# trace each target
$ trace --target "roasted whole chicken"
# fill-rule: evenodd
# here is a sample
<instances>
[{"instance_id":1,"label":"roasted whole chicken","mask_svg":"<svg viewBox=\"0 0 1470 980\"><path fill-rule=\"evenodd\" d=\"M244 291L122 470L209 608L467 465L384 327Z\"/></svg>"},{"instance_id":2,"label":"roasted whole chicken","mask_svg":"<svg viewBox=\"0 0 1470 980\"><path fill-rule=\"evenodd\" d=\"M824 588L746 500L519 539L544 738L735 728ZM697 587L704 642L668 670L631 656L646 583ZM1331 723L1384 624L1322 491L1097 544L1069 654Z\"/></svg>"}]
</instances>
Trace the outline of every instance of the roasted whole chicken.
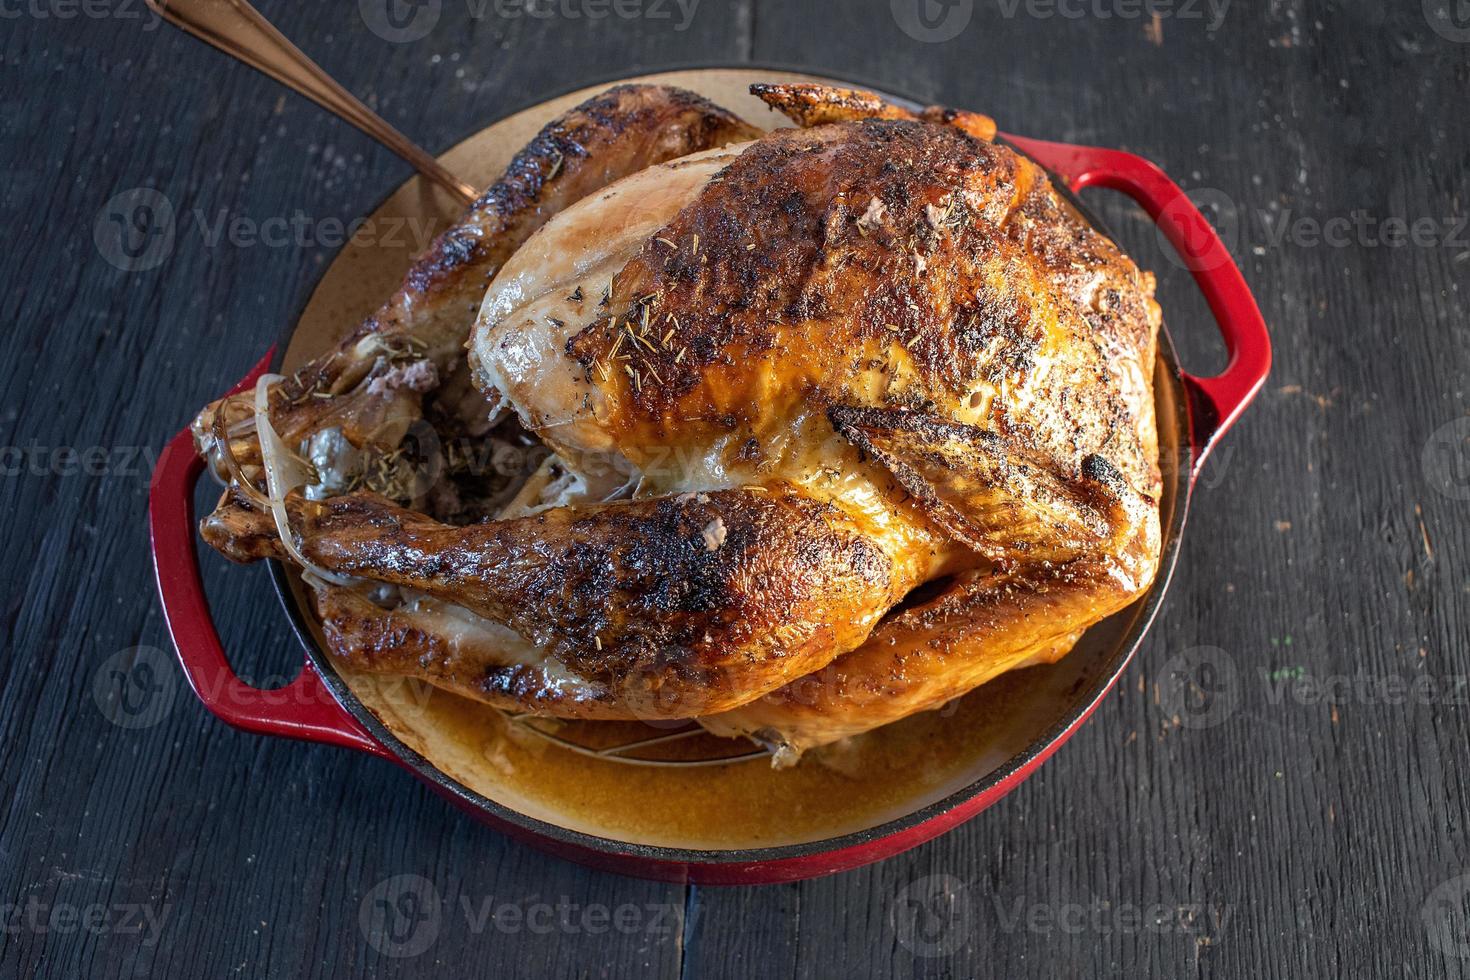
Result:
<instances>
[{"instance_id":1,"label":"roasted whole chicken","mask_svg":"<svg viewBox=\"0 0 1470 980\"><path fill-rule=\"evenodd\" d=\"M917 114L867 93L800 84L753 88L797 125L764 133L692 93L655 85L615 87L549 125L409 272L399 292L332 350L294 374L209 405L194 423L199 447L229 486L201 533L233 560L283 559L301 566L334 656L362 670L416 677L502 709L569 719L695 719L711 732L761 741L786 765L805 751L946 703L1006 671L1063 657L1087 628L1134 601L1151 584L1159 560L1159 477L1152 380L1159 315L1150 277L1067 205L1038 166L996 141L988 117L936 107Z\"/></svg>"}]
</instances>

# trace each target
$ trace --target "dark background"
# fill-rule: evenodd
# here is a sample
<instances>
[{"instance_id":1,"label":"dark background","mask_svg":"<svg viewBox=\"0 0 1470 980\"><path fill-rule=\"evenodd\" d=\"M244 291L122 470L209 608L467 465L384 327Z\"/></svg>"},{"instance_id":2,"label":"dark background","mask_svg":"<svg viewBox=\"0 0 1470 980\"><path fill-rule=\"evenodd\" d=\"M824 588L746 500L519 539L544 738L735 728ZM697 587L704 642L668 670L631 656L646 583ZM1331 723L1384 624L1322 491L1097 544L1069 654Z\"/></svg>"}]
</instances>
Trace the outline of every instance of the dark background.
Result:
<instances>
[{"instance_id":1,"label":"dark background","mask_svg":"<svg viewBox=\"0 0 1470 980\"><path fill-rule=\"evenodd\" d=\"M1204 473L1169 601L1124 683L1071 742L1013 795L949 836L876 866L805 884L733 890L654 884L586 871L511 843L462 816L396 767L346 751L238 734L208 716L181 684L153 592L144 516L151 455L227 382L241 375L298 310L332 248L207 243L186 215L357 217L408 174L407 166L343 124L128 5L72 7L63 0L27 0L0 8L0 200L6 244L0 277L6 356L0 359L5 656L0 661L0 969L3 977L452 975L479 976L1470 976L1469 700L1470 546L1470 236L1464 225L1470 142L1470 21L1454 21L1455 0L1230 3L1219 22L1206 6L1165 8L1157 23L1130 0L982 0L934 10L958 36L927 42L906 34L915 1L701 0L684 30L676 4L669 19L510 18L450 0L423 38L391 43L366 25L375 2L262 2L263 11L349 88L430 149L441 149L507 112L584 83L669 66L757 61L858 76L900 92L990 112L1012 133L1128 148L1155 160L1212 210L1273 328L1277 364L1264 392ZM220 628L252 677L289 676L300 659L264 574L209 564ZM1139 213L1105 195L1096 198L1127 247L1162 276L1166 317L1190 367L1205 374L1222 363L1203 305ZM179 215L179 237L155 267L125 271L109 260L109 202L140 187L160 191ZM358 912L406 875L426 878L444 902L424 951L366 936ZM624 912L623 927L595 936L578 924L497 928L479 910L563 902ZM1159 693L1181 671L1195 686L1185 700ZM1400 241L1388 221L1421 222L1418 241Z\"/></svg>"}]
</instances>

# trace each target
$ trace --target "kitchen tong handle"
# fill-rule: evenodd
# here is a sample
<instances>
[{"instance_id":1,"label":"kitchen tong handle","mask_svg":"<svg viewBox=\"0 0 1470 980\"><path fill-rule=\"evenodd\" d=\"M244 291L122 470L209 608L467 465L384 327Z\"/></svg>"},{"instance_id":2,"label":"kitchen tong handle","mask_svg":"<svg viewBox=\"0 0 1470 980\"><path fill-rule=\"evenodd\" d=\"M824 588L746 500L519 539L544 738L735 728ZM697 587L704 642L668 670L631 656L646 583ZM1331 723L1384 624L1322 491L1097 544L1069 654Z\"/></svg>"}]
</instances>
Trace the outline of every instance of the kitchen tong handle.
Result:
<instances>
[{"instance_id":1,"label":"kitchen tong handle","mask_svg":"<svg viewBox=\"0 0 1470 980\"><path fill-rule=\"evenodd\" d=\"M1123 192L1139 203L1160 227L1194 277L1213 314L1230 358L1223 372L1213 377L1182 376L1191 397L1191 436L1194 453L1192 478L1197 477L1206 456L1256 395L1268 375L1271 363L1271 345L1267 328L1254 297L1223 242L1184 191L1158 167L1142 157L1124 151L1006 136L1007 140L1064 181L1073 192L1095 185Z\"/></svg>"},{"instance_id":2,"label":"kitchen tong handle","mask_svg":"<svg viewBox=\"0 0 1470 980\"><path fill-rule=\"evenodd\" d=\"M464 206L473 203L479 192L445 168L440 162L401 133L344 88L278 30L246 0L146 0L151 10L163 20L263 73L353 125L414 166L422 174L455 197Z\"/></svg>"},{"instance_id":3,"label":"kitchen tong handle","mask_svg":"<svg viewBox=\"0 0 1470 980\"><path fill-rule=\"evenodd\" d=\"M187 427L171 440L159 457L150 485L149 504L150 533L157 585L168 629L185 675L195 694L210 712L228 724L252 732L349 747L386 757L386 751L334 698L309 659L293 683L275 691L262 691L243 682L231 668L213 621L201 579L196 551L193 490L206 465L196 450L192 433ZM236 393L251 387L272 362L273 347L229 393Z\"/></svg>"}]
</instances>

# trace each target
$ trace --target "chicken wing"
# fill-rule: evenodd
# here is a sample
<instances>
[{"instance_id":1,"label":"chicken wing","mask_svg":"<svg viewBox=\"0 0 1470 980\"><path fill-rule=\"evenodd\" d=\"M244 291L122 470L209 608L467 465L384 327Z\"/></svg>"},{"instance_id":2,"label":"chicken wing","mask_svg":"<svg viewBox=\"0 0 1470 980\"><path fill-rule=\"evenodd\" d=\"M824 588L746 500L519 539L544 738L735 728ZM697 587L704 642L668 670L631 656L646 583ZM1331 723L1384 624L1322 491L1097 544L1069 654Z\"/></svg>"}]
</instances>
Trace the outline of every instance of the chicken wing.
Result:
<instances>
[{"instance_id":1,"label":"chicken wing","mask_svg":"<svg viewBox=\"0 0 1470 980\"><path fill-rule=\"evenodd\" d=\"M784 84L756 84L751 87L752 93L802 127L867 119L890 119L919 120L954 126L979 139L992 140L997 130L993 119L982 114L939 106L931 106L917 113L896 105L871 92L809 83L788 83Z\"/></svg>"}]
</instances>

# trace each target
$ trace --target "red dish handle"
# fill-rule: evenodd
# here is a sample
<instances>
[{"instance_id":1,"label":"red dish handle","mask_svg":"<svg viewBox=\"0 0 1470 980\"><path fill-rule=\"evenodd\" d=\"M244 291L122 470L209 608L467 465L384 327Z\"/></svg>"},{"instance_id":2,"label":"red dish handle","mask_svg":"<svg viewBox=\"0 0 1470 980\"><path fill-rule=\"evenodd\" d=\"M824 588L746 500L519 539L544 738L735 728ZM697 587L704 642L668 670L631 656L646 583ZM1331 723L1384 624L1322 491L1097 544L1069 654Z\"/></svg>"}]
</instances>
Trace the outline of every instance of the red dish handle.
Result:
<instances>
[{"instance_id":1,"label":"red dish handle","mask_svg":"<svg viewBox=\"0 0 1470 980\"><path fill-rule=\"evenodd\" d=\"M195 547L193 490L206 465L196 451L192 434L187 428L173 438L159 457L150 486L149 519L157 584L167 625L185 674L194 692L213 715L236 727L260 734L290 737L363 750L386 758L391 757L333 697L309 660L293 683L279 690L265 691L246 685L230 668L204 594ZM229 393L245 390L268 368L275 349L270 350Z\"/></svg>"},{"instance_id":2,"label":"red dish handle","mask_svg":"<svg viewBox=\"0 0 1470 980\"><path fill-rule=\"evenodd\" d=\"M1122 191L1139 203L1156 222L1191 271L1216 320L1230 357L1224 372L1214 377L1183 376L1191 396L1191 432L1194 454L1192 478L1197 477L1204 460L1220 436L1228 430L1263 385L1271 365L1271 341L1258 305L1224 244L1184 191L1151 161L1123 151L1008 136L1003 137L1066 182L1073 191L1099 186Z\"/></svg>"}]
</instances>

